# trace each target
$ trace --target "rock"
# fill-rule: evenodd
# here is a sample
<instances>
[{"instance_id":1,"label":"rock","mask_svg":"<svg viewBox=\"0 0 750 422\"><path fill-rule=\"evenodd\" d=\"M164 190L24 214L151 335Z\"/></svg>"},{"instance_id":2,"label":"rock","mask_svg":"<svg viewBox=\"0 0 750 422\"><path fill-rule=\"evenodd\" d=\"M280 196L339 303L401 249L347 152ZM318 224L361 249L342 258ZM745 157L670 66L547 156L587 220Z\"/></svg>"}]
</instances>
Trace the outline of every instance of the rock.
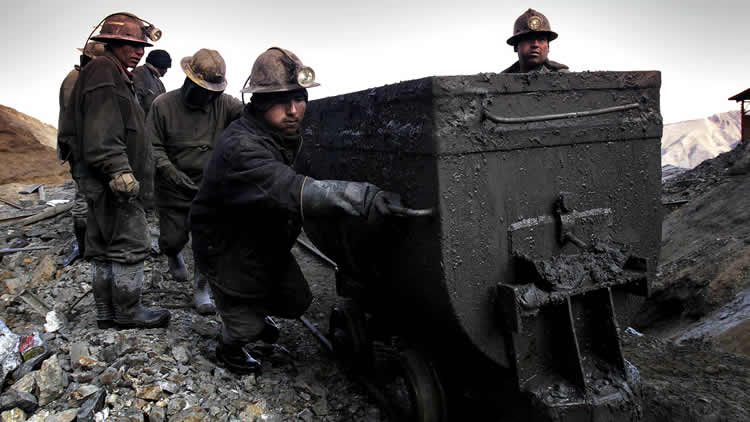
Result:
<instances>
[{"instance_id":1,"label":"rock","mask_svg":"<svg viewBox=\"0 0 750 422\"><path fill-rule=\"evenodd\" d=\"M186 408L188 405L187 401L183 398L175 398L177 399L170 400L167 407L167 412L170 418Z\"/></svg>"},{"instance_id":2,"label":"rock","mask_svg":"<svg viewBox=\"0 0 750 422\"><path fill-rule=\"evenodd\" d=\"M78 409L71 409L48 416L43 422L72 422L76 420Z\"/></svg>"},{"instance_id":3,"label":"rock","mask_svg":"<svg viewBox=\"0 0 750 422\"><path fill-rule=\"evenodd\" d=\"M94 422L96 418L96 414L103 409L106 401L106 390L98 390L95 394L91 395L78 410L77 415L77 422Z\"/></svg>"},{"instance_id":4,"label":"rock","mask_svg":"<svg viewBox=\"0 0 750 422\"><path fill-rule=\"evenodd\" d=\"M51 357L44 361L40 370L35 372L36 376L36 383L39 389L38 397L40 406L44 406L57 399L63 392L62 386L63 382L63 373L56 354Z\"/></svg>"},{"instance_id":5,"label":"rock","mask_svg":"<svg viewBox=\"0 0 750 422\"><path fill-rule=\"evenodd\" d=\"M19 380L14 383L10 388L10 389L21 392L28 393L33 393L35 386L36 386L35 375L33 372L26 374Z\"/></svg>"},{"instance_id":6,"label":"rock","mask_svg":"<svg viewBox=\"0 0 750 422\"><path fill-rule=\"evenodd\" d=\"M185 347L181 346L176 347L172 348L172 355L178 363L185 365L189 363L190 357L189 353Z\"/></svg>"},{"instance_id":7,"label":"rock","mask_svg":"<svg viewBox=\"0 0 750 422\"><path fill-rule=\"evenodd\" d=\"M198 334L202 337L207 338L216 338L218 335L221 328L221 325L217 322L207 318L198 317L193 321L191 326L192 330Z\"/></svg>"},{"instance_id":8,"label":"rock","mask_svg":"<svg viewBox=\"0 0 750 422\"><path fill-rule=\"evenodd\" d=\"M45 410L41 410L29 418L26 422L45 422L47 417L49 417L51 413Z\"/></svg>"},{"instance_id":9,"label":"rock","mask_svg":"<svg viewBox=\"0 0 750 422\"><path fill-rule=\"evenodd\" d=\"M244 389L248 392L252 392L255 388L257 384L257 379L255 374L251 374L242 377L242 381Z\"/></svg>"},{"instance_id":10,"label":"rock","mask_svg":"<svg viewBox=\"0 0 750 422\"><path fill-rule=\"evenodd\" d=\"M9 293L15 295L19 293L24 289L26 285L26 281L21 278L8 278L3 281L4 284Z\"/></svg>"},{"instance_id":11,"label":"rock","mask_svg":"<svg viewBox=\"0 0 750 422\"><path fill-rule=\"evenodd\" d=\"M242 410L238 416L240 420L247 421L254 421L258 419L262 416L264 412L264 408L260 404L256 403L253 403L248 405Z\"/></svg>"},{"instance_id":12,"label":"rock","mask_svg":"<svg viewBox=\"0 0 750 422\"><path fill-rule=\"evenodd\" d=\"M78 387L71 395L74 400L81 400L86 398L99 391L101 389L93 385L85 384Z\"/></svg>"},{"instance_id":13,"label":"rock","mask_svg":"<svg viewBox=\"0 0 750 422\"><path fill-rule=\"evenodd\" d=\"M205 422L208 418L208 414L204 410L199 407L191 407L180 412L173 417L168 420L171 422Z\"/></svg>"},{"instance_id":14,"label":"rock","mask_svg":"<svg viewBox=\"0 0 750 422\"><path fill-rule=\"evenodd\" d=\"M100 374L98 379L101 384L107 386L115 384L121 379L121 372L111 366L107 368Z\"/></svg>"},{"instance_id":15,"label":"rock","mask_svg":"<svg viewBox=\"0 0 750 422\"><path fill-rule=\"evenodd\" d=\"M42 258L33 271L30 281L30 285L36 285L42 282L47 281L51 279L55 276L57 268L55 260L51 255L47 255Z\"/></svg>"},{"instance_id":16,"label":"rock","mask_svg":"<svg viewBox=\"0 0 750 422\"><path fill-rule=\"evenodd\" d=\"M3 411L0 415L0 419L4 422L21 422L26 421L27 417L26 413L22 410L18 408L15 408L11 410Z\"/></svg>"},{"instance_id":17,"label":"rock","mask_svg":"<svg viewBox=\"0 0 750 422\"><path fill-rule=\"evenodd\" d=\"M27 392L23 392L11 389L0 395L0 411L4 411L16 408L21 408L25 413L31 414L38 409L38 403L35 396Z\"/></svg>"},{"instance_id":18,"label":"rock","mask_svg":"<svg viewBox=\"0 0 750 422\"><path fill-rule=\"evenodd\" d=\"M77 368L81 366L80 359L83 357L91 358L91 356L88 343L77 342L71 344L69 353L70 357L70 361L73 369Z\"/></svg>"},{"instance_id":19,"label":"rock","mask_svg":"<svg viewBox=\"0 0 750 422\"><path fill-rule=\"evenodd\" d=\"M132 407L128 407L113 413L113 420L117 422L144 422L144 412L140 409Z\"/></svg>"},{"instance_id":20,"label":"rock","mask_svg":"<svg viewBox=\"0 0 750 422\"><path fill-rule=\"evenodd\" d=\"M166 422L167 420L166 409L163 407L154 406L148 413L148 422Z\"/></svg>"},{"instance_id":21,"label":"rock","mask_svg":"<svg viewBox=\"0 0 750 422\"><path fill-rule=\"evenodd\" d=\"M306 422L311 422L314 420L314 416L312 411L310 409L306 408L297 414L297 418L301 419Z\"/></svg>"},{"instance_id":22,"label":"rock","mask_svg":"<svg viewBox=\"0 0 750 422\"><path fill-rule=\"evenodd\" d=\"M171 394L176 394L179 390L180 389L179 385L173 382L161 381L159 381L158 384L162 389L163 391L168 393Z\"/></svg>"},{"instance_id":23,"label":"rock","mask_svg":"<svg viewBox=\"0 0 750 422\"><path fill-rule=\"evenodd\" d=\"M6 379L7 375L17 368L22 362L21 356L18 352L19 342L19 337L9 331L6 333L0 334L0 389L2 389ZM6 327L5 326L0 318L0 328Z\"/></svg>"},{"instance_id":24,"label":"rock","mask_svg":"<svg viewBox=\"0 0 750 422\"><path fill-rule=\"evenodd\" d=\"M146 400L153 401L158 401L164 397L164 393L160 385L156 384L140 387L136 387L136 397Z\"/></svg>"}]
</instances>

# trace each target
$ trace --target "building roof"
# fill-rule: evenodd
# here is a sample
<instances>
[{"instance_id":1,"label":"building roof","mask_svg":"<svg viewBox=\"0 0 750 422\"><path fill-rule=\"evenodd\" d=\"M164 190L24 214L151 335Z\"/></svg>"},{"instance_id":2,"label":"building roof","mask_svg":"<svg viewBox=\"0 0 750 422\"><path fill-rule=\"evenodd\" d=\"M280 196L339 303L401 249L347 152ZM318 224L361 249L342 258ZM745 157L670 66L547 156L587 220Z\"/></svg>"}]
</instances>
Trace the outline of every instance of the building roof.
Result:
<instances>
[{"instance_id":1,"label":"building roof","mask_svg":"<svg viewBox=\"0 0 750 422\"><path fill-rule=\"evenodd\" d=\"M750 88L747 89L729 98L728 99L728 100L741 101L750 99Z\"/></svg>"}]
</instances>

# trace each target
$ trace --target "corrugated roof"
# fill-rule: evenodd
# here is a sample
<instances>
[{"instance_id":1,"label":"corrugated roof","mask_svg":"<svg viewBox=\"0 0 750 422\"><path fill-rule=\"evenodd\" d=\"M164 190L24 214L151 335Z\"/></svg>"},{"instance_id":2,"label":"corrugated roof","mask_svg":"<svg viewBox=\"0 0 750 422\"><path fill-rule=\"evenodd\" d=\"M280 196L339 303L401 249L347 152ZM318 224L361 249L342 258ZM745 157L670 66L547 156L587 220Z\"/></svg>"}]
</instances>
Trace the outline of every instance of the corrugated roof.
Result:
<instances>
[{"instance_id":1,"label":"corrugated roof","mask_svg":"<svg viewBox=\"0 0 750 422\"><path fill-rule=\"evenodd\" d=\"M747 89L729 98L728 99L728 100L741 101L745 100L750 99L750 88Z\"/></svg>"}]
</instances>

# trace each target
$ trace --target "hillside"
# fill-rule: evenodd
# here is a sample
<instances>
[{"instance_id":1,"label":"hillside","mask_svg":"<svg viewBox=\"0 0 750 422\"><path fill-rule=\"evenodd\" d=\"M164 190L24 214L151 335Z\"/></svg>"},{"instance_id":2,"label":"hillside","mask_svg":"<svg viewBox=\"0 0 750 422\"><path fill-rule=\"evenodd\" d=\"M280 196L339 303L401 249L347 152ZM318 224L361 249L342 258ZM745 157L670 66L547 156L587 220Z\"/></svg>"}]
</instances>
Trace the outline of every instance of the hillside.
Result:
<instances>
[{"instance_id":1,"label":"hillside","mask_svg":"<svg viewBox=\"0 0 750 422\"><path fill-rule=\"evenodd\" d=\"M662 165L671 165L684 168L693 168L705 160L713 158L722 153L730 150L740 141L740 116L739 111L731 111L723 113L718 113L706 118L686 121L664 125L664 129L661 144Z\"/></svg>"},{"instance_id":2,"label":"hillside","mask_svg":"<svg viewBox=\"0 0 750 422\"><path fill-rule=\"evenodd\" d=\"M13 183L61 183L69 177L68 165L60 165L57 159L55 150L57 134L56 128L12 108L0 105L0 184Z\"/></svg>"}]
</instances>

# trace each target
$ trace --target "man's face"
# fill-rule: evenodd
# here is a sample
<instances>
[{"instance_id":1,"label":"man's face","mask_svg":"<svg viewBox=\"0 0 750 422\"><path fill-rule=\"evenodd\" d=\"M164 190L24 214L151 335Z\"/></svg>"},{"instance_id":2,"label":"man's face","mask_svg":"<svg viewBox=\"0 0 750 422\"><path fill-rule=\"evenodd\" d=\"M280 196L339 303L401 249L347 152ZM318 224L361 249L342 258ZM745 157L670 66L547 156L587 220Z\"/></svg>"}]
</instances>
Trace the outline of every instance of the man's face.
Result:
<instances>
[{"instance_id":1,"label":"man's face","mask_svg":"<svg viewBox=\"0 0 750 422\"><path fill-rule=\"evenodd\" d=\"M283 103L274 104L271 108L264 113L264 118L269 124L283 135L288 136L292 136L297 133L305 113L306 105L304 95L294 97Z\"/></svg>"},{"instance_id":2,"label":"man's face","mask_svg":"<svg viewBox=\"0 0 750 422\"><path fill-rule=\"evenodd\" d=\"M520 64L522 68L528 69L532 69L546 62L549 50L548 35L545 33L531 33L521 37L517 45L517 50Z\"/></svg>"},{"instance_id":3,"label":"man's face","mask_svg":"<svg viewBox=\"0 0 750 422\"><path fill-rule=\"evenodd\" d=\"M121 43L119 44L113 44L111 48L114 55L125 67L132 68L137 66L144 53L144 49L143 45L135 43Z\"/></svg>"},{"instance_id":4,"label":"man's face","mask_svg":"<svg viewBox=\"0 0 750 422\"><path fill-rule=\"evenodd\" d=\"M162 77L167 73L168 69L169 68L165 68L155 67L157 70L160 76L161 77Z\"/></svg>"}]
</instances>

